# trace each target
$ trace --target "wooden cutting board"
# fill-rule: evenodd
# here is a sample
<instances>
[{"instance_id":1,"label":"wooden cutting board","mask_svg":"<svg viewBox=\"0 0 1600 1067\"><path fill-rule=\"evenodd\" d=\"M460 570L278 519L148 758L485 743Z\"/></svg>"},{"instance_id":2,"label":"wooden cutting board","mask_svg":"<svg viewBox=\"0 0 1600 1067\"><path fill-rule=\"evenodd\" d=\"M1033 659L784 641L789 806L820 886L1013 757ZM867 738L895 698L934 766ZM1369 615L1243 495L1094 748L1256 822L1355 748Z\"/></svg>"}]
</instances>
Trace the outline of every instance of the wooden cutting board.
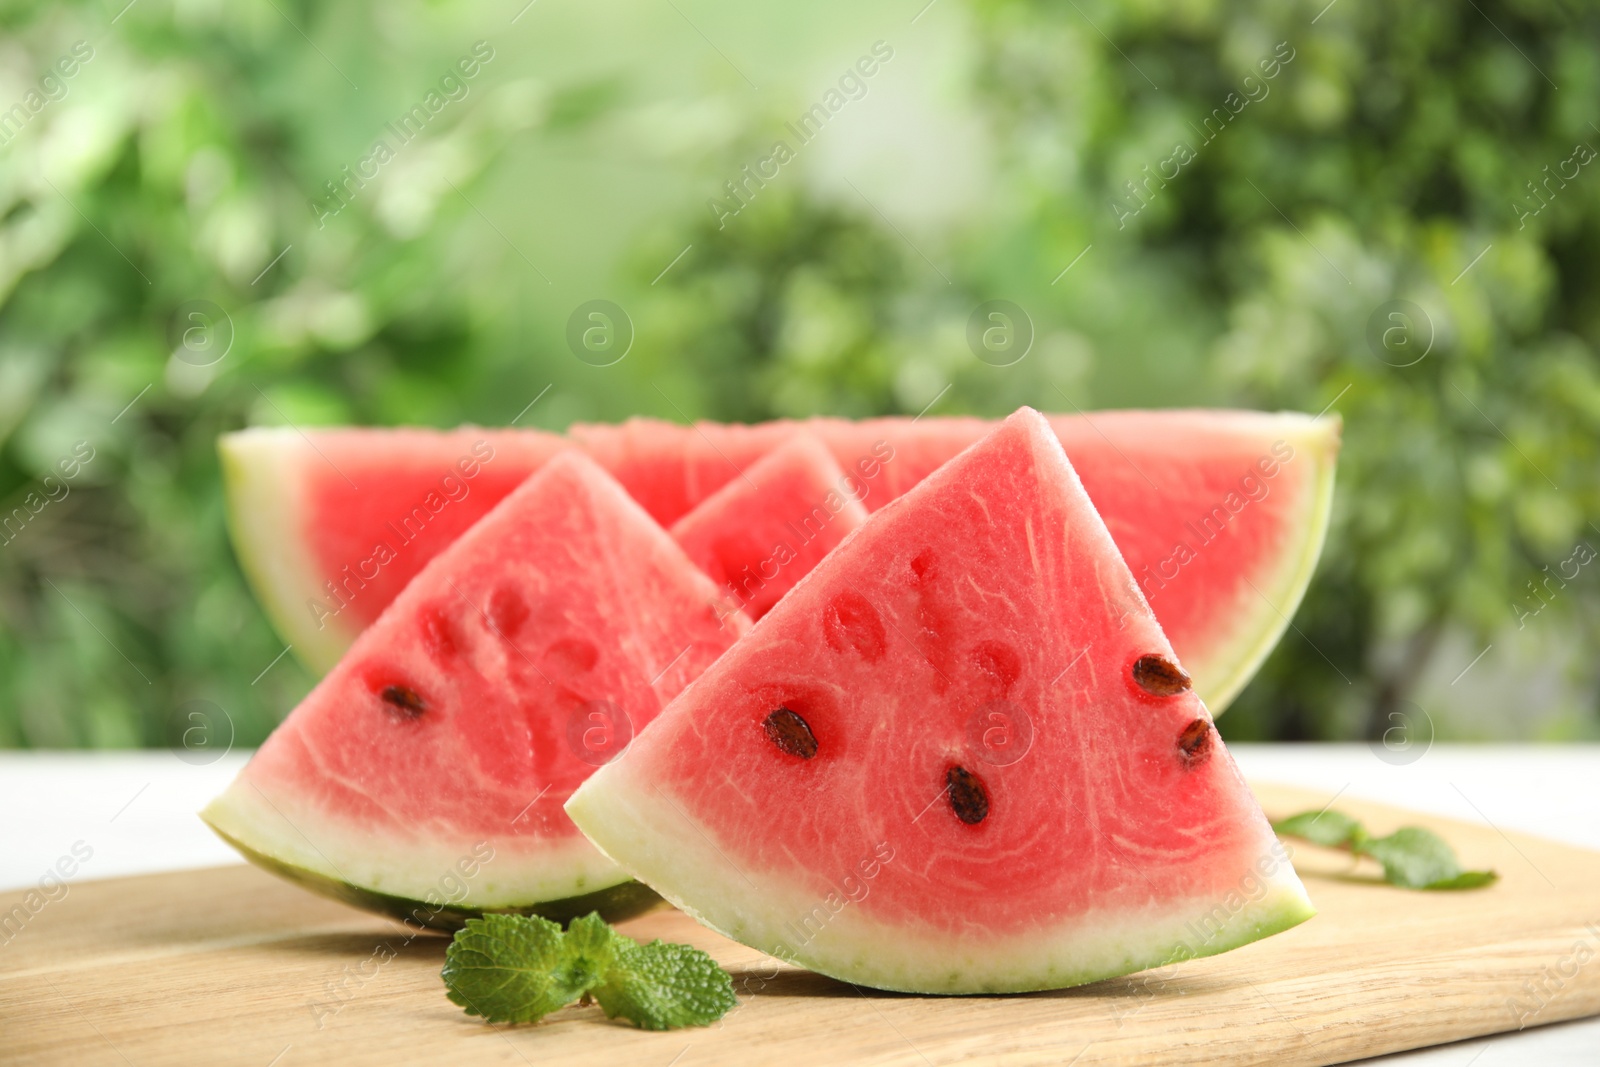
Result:
<instances>
[{"instance_id":1,"label":"wooden cutting board","mask_svg":"<svg viewBox=\"0 0 1600 1067\"><path fill-rule=\"evenodd\" d=\"M1491 889L1457 893L1422 893L1385 887L1343 855L1301 846L1294 859L1321 914L1292 931L1217 957L1071 990L1004 997L937 998L875 993L784 966L773 978L769 961L666 909L622 925L631 936L690 942L711 952L742 982L769 979L715 1028L649 1034L605 1020L597 1008L569 1008L534 1026L492 1026L466 1016L445 998L439 975L447 940L428 934L409 940L400 925L311 895L253 868L241 866L71 885L68 895L42 907L0 951L0 1059L7 1063L154 1066L198 1063L277 1067L322 1063L390 1065L403 1063L629 1065L880 1064L930 1067L964 1061L1092 1067L1204 1063L1320 1065L1600 1013L1600 854L1342 798L1337 806L1381 834L1404 824L1427 826L1446 836L1469 867L1492 866L1503 876ZM1278 787L1259 787L1262 803L1274 817L1321 806L1327 798ZM0 916L24 899L13 892L0 897Z\"/></svg>"}]
</instances>

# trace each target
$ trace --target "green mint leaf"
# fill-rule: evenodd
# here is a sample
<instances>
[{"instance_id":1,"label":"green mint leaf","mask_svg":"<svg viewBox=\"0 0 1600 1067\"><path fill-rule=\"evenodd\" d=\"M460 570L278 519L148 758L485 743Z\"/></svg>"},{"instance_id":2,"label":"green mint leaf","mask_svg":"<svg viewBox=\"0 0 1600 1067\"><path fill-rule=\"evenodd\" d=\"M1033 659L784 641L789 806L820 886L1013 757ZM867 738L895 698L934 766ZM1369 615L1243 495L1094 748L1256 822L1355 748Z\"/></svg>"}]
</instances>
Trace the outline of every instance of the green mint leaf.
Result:
<instances>
[{"instance_id":1,"label":"green mint leaf","mask_svg":"<svg viewBox=\"0 0 1600 1067\"><path fill-rule=\"evenodd\" d=\"M468 921L449 947L442 976L450 999L472 1015L481 1015L491 1022L533 1022L592 993L610 1018L623 1017L645 1029L660 1030L713 1023L736 1004L730 976L708 955L689 946L656 941L644 946L614 932L596 912L572 921L566 931L544 918L493 914Z\"/></svg>"},{"instance_id":2,"label":"green mint leaf","mask_svg":"<svg viewBox=\"0 0 1600 1067\"><path fill-rule=\"evenodd\" d=\"M490 1022L532 1022L573 1002L586 993L599 973L589 970L587 957L575 958L559 925L541 917L492 914L468 921L449 946L442 975L450 1000L464 1008L469 1015L481 1015Z\"/></svg>"},{"instance_id":3,"label":"green mint leaf","mask_svg":"<svg viewBox=\"0 0 1600 1067\"><path fill-rule=\"evenodd\" d=\"M1463 871L1453 851L1443 839L1430 831L1415 827L1405 827L1386 837L1372 838L1359 822L1337 811L1303 812L1271 824L1279 835L1298 837L1324 847L1343 848L1359 856L1368 856L1378 861L1384 868L1384 880L1390 884L1411 889L1444 890L1477 888L1493 883L1498 877L1494 871Z\"/></svg>"},{"instance_id":4,"label":"green mint leaf","mask_svg":"<svg viewBox=\"0 0 1600 1067\"><path fill-rule=\"evenodd\" d=\"M1404 827L1386 837L1369 839L1357 851L1375 859L1383 865L1385 880L1391 884L1413 889L1450 889L1473 888L1491 883L1498 877L1491 871L1462 871L1454 852L1446 842L1431 831L1415 827Z\"/></svg>"},{"instance_id":5,"label":"green mint leaf","mask_svg":"<svg viewBox=\"0 0 1600 1067\"><path fill-rule=\"evenodd\" d=\"M707 954L690 946L657 941L641 946L627 938L616 936L612 966L604 981L592 992L609 1018L623 1017L648 1030L663 1030L689 1026L706 1026L719 1019L737 1004L730 976Z\"/></svg>"},{"instance_id":6,"label":"green mint leaf","mask_svg":"<svg viewBox=\"0 0 1600 1067\"><path fill-rule=\"evenodd\" d=\"M1369 836L1359 822L1338 812L1325 810L1321 812L1304 812L1273 823L1272 827L1278 834L1299 837L1319 846L1334 848L1348 847L1358 848Z\"/></svg>"}]
</instances>

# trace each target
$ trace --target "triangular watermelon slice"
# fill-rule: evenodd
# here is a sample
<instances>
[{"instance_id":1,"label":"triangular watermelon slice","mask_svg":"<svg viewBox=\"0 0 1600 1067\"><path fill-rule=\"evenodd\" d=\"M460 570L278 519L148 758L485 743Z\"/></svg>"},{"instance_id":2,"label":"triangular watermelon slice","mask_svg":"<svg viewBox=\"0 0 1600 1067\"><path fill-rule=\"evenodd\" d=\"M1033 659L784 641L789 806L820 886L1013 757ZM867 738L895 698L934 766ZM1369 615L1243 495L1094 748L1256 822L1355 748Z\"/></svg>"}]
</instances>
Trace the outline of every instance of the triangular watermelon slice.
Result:
<instances>
[{"instance_id":1,"label":"triangular watermelon slice","mask_svg":"<svg viewBox=\"0 0 1600 1067\"><path fill-rule=\"evenodd\" d=\"M867 512L833 456L817 438L803 432L760 459L673 525L670 532L697 565L722 587L729 603L758 619L866 518Z\"/></svg>"},{"instance_id":2,"label":"triangular watermelon slice","mask_svg":"<svg viewBox=\"0 0 1600 1067\"><path fill-rule=\"evenodd\" d=\"M670 706L623 758L599 770L567 803L568 814L606 854L706 924L754 948L853 983L923 993L1009 992L1069 986L1233 948L1302 922L1314 909L1044 418L1024 408L971 449L870 519Z\"/></svg>"},{"instance_id":3,"label":"triangular watermelon slice","mask_svg":"<svg viewBox=\"0 0 1600 1067\"><path fill-rule=\"evenodd\" d=\"M467 426L455 430L255 428L222 436L218 443L227 495L230 531L246 574L274 625L299 659L318 674L328 671L363 629L372 623L427 562L442 551L569 442L558 436L537 431L493 430Z\"/></svg>"},{"instance_id":4,"label":"triangular watermelon slice","mask_svg":"<svg viewBox=\"0 0 1600 1067\"><path fill-rule=\"evenodd\" d=\"M446 928L481 910L518 910L563 919L596 909L618 918L655 899L586 842L563 813L561 803L594 768L616 754L696 675L750 627L744 615L717 611L717 590L680 549L594 462L573 449L554 458L419 573L333 670L273 733L227 791L206 807L202 818L248 858L313 888L364 906Z\"/></svg>"}]
</instances>

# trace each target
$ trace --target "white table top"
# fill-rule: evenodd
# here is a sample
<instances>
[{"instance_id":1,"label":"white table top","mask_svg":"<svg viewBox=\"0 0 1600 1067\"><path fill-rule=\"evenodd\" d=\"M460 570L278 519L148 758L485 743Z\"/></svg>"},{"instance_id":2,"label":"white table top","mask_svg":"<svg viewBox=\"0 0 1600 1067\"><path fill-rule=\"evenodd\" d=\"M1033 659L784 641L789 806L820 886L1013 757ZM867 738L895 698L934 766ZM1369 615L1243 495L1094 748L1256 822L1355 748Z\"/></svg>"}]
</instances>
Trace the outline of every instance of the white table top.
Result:
<instances>
[{"instance_id":1,"label":"white table top","mask_svg":"<svg viewBox=\"0 0 1600 1067\"><path fill-rule=\"evenodd\" d=\"M230 752L209 763L196 763L197 754L147 751L104 753L0 752L0 810L7 813L0 849L0 890L28 887L78 842L94 851L77 877L93 879L240 862L239 858L195 817L196 810L227 785L248 755ZM1600 849L1600 746L1437 745L1403 765L1384 761L1365 745L1238 745L1229 746L1248 778L1357 797ZM1497 1067L1534 1063L1542 1067L1594 1067L1600 1063L1600 1020L1596 1018L1371 1060L1386 1067Z\"/></svg>"}]
</instances>

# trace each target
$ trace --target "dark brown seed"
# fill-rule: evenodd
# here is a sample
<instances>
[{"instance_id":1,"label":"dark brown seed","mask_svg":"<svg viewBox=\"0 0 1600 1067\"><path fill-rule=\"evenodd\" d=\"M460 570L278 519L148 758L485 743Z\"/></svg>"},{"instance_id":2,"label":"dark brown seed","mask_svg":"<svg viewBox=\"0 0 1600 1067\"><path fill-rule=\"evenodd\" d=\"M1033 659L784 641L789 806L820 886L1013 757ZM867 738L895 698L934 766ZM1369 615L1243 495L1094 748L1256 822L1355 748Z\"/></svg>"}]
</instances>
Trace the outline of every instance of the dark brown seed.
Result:
<instances>
[{"instance_id":1,"label":"dark brown seed","mask_svg":"<svg viewBox=\"0 0 1600 1067\"><path fill-rule=\"evenodd\" d=\"M968 825L976 825L985 819L989 810L989 800L983 784L974 774L959 766L953 766L947 771L946 780L947 792L953 812L959 820Z\"/></svg>"},{"instance_id":2,"label":"dark brown seed","mask_svg":"<svg viewBox=\"0 0 1600 1067\"><path fill-rule=\"evenodd\" d=\"M1178 745L1185 767L1194 767L1206 761L1210 756L1213 744L1214 732L1209 721L1200 717L1190 722L1179 735Z\"/></svg>"},{"instance_id":3,"label":"dark brown seed","mask_svg":"<svg viewBox=\"0 0 1600 1067\"><path fill-rule=\"evenodd\" d=\"M1147 655L1139 658L1134 664L1132 670L1135 682L1146 692L1158 696L1171 696L1187 691L1191 688L1191 678L1178 664L1159 655Z\"/></svg>"},{"instance_id":4,"label":"dark brown seed","mask_svg":"<svg viewBox=\"0 0 1600 1067\"><path fill-rule=\"evenodd\" d=\"M781 751L789 755L808 760L814 757L818 750L818 743L805 719L785 706L780 706L766 717L763 724L767 738Z\"/></svg>"},{"instance_id":5,"label":"dark brown seed","mask_svg":"<svg viewBox=\"0 0 1600 1067\"><path fill-rule=\"evenodd\" d=\"M428 709L426 703L420 695L408 687L393 685L384 688L379 696L404 719L415 719Z\"/></svg>"}]
</instances>

